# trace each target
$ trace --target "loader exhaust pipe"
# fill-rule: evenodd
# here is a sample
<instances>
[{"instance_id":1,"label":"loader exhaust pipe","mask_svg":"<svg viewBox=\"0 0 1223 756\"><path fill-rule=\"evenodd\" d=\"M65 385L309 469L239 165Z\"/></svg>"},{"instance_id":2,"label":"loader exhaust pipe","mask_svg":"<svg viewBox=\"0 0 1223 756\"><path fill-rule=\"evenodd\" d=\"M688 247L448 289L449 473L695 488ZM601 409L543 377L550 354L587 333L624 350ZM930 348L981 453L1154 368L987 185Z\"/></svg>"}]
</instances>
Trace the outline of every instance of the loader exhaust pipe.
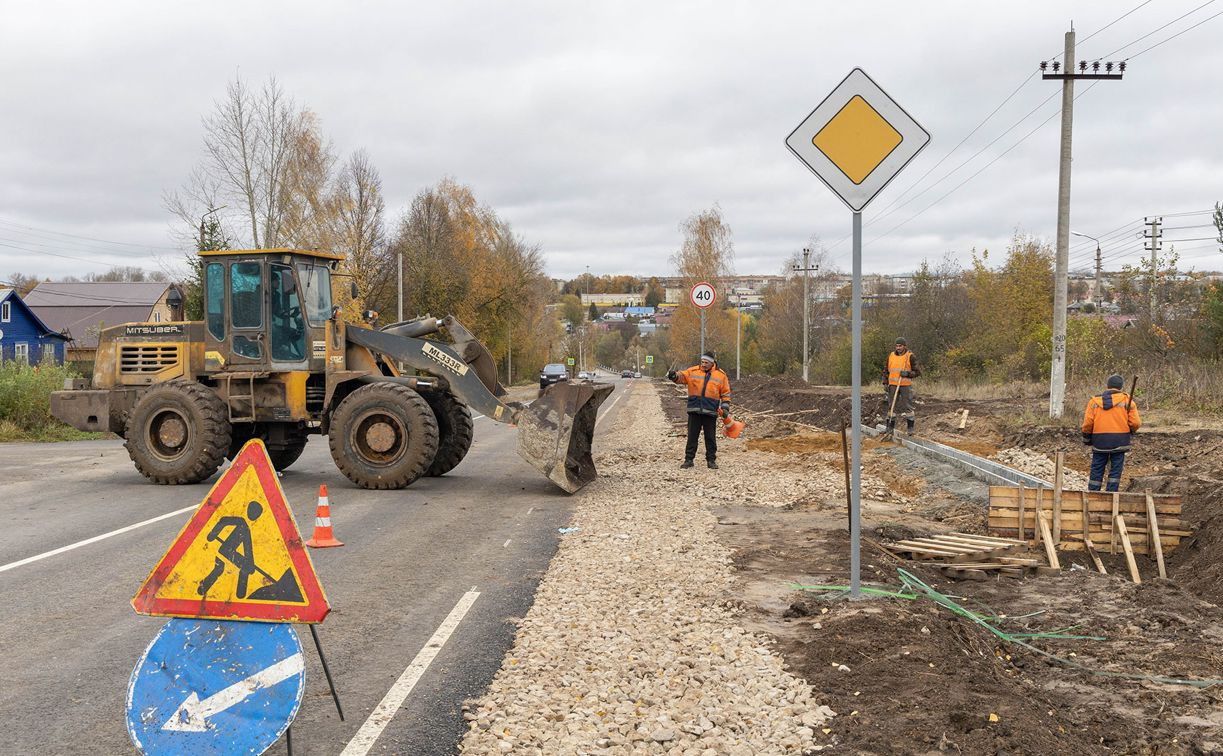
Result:
<instances>
[{"instance_id":1,"label":"loader exhaust pipe","mask_svg":"<svg viewBox=\"0 0 1223 756\"><path fill-rule=\"evenodd\" d=\"M610 384L594 384L558 383L549 386L537 400L518 413L518 452L520 456L568 493L574 493L595 479L598 475L590 452L599 408L615 388Z\"/></svg>"}]
</instances>

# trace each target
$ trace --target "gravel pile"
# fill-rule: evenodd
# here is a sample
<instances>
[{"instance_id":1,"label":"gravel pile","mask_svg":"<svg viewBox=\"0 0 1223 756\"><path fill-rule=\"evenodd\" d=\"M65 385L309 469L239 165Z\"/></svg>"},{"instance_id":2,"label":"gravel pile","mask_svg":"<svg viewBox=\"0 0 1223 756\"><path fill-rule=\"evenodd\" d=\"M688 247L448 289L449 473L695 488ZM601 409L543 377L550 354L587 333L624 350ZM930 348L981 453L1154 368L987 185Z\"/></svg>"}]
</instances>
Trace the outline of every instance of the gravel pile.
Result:
<instances>
[{"instance_id":1,"label":"gravel pile","mask_svg":"<svg viewBox=\"0 0 1223 756\"><path fill-rule=\"evenodd\" d=\"M601 478L578 494L572 534L565 535L526 617L520 622L515 643L485 696L465 707L470 729L461 746L465 754L538 753L600 753L730 754L801 753L819 749L827 718L836 714L819 702L806 682L787 673L766 640L743 630L721 598L732 580L731 555L715 538L716 518L701 504L702 491L715 491L735 477L700 468L679 472L675 439L669 438L657 396L648 384L636 384L623 400L613 431L602 436L597 458Z\"/></svg>"},{"instance_id":2,"label":"gravel pile","mask_svg":"<svg viewBox=\"0 0 1223 756\"><path fill-rule=\"evenodd\" d=\"M1015 469L1040 478L1052 484L1055 471L1055 462L1042 454L1027 448L1014 447L1006 449L999 450L995 456L996 460ZM1063 473L1063 488L1077 490L1086 490L1088 485L1088 477L1079 472L1064 466Z\"/></svg>"}]
</instances>

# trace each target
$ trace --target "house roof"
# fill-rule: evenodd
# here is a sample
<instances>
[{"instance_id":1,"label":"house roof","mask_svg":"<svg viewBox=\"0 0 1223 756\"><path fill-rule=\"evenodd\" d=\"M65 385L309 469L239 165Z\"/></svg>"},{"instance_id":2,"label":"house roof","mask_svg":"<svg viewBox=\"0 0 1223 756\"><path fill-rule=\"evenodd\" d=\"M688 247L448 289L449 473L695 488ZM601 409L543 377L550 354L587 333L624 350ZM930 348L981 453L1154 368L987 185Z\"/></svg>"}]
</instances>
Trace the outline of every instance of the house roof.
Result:
<instances>
[{"instance_id":1,"label":"house roof","mask_svg":"<svg viewBox=\"0 0 1223 756\"><path fill-rule=\"evenodd\" d=\"M66 339L58 330L50 327L33 311L14 289L10 288L0 288L0 303L10 298L19 303L34 323L43 331L45 336L62 338Z\"/></svg>"},{"instance_id":2,"label":"house roof","mask_svg":"<svg viewBox=\"0 0 1223 756\"><path fill-rule=\"evenodd\" d=\"M69 335L76 348L91 349L97 346L99 324L114 325L132 322L147 322L153 307L172 285L168 282L47 282L39 284L24 300L52 330Z\"/></svg>"}]
</instances>

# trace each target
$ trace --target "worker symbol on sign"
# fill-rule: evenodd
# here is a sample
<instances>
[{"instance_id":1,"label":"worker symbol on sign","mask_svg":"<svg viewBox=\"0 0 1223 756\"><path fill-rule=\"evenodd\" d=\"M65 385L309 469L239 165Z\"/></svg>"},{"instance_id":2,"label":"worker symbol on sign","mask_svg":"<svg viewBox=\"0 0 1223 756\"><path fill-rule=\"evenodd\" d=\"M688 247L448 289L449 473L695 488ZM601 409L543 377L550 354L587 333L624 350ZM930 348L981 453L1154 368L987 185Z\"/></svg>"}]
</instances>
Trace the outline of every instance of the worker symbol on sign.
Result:
<instances>
[{"instance_id":1,"label":"worker symbol on sign","mask_svg":"<svg viewBox=\"0 0 1223 756\"><path fill-rule=\"evenodd\" d=\"M247 590L249 578L257 572L271 582L249 594L249 598L255 600L278 600L299 602L303 599L292 570L288 568L278 579L260 567L255 561L251 533L251 523L257 520L263 512L263 506L257 501L250 501L247 506L246 517L230 516L221 517L208 534L206 541L218 541L218 552L213 569L199 584L197 591L201 597L207 597L207 593L226 570L227 562L238 570L236 596L241 599L248 598ZM229 533L221 536L227 528Z\"/></svg>"}]
</instances>

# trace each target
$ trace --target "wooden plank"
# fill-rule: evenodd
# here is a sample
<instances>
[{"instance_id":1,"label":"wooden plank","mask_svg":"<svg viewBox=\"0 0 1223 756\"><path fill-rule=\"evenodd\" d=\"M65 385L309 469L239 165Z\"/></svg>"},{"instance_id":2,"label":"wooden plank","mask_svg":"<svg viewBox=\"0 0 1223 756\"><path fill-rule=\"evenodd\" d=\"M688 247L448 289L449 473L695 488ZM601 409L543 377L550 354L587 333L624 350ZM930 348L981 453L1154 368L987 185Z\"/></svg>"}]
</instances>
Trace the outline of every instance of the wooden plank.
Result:
<instances>
[{"instance_id":1,"label":"wooden plank","mask_svg":"<svg viewBox=\"0 0 1223 756\"><path fill-rule=\"evenodd\" d=\"M1116 519L1116 526L1118 535L1124 551L1129 571L1133 582L1140 584L1142 580L1134 557L1134 553L1127 532L1123 516L1118 515Z\"/></svg>"},{"instance_id":2,"label":"wooden plank","mask_svg":"<svg viewBox=\"0 0 1223 756\"><path fill-rule=\"evenodd\" d=\"M963 409L960 421L958 425L958 430L964 430L966 426L967 421L969 414L969 409Z\"/></svg>"},{"instance_id":3,"label":"wooden plank","mask_svg":"<svg viewBox=\"0 0 1223 756\"><path fill-rule=\"evenodd\" d=\"M988 525L1011 529L1015 528L1017 520L1017 510L991 510L987 519ZM1161 532L1179 531L1192 532L1188 527L1187 521L1174 517L1157 515ZM1061 521L1064 529L1082 531L1082 513L1078 511L1063 511ZM1089 512L1089 523L1094 529L1105 532L1109 531L1110 514L1101 512ZM1137 513L1118 512L1133 520L1139 516L1145 524L1147 512ZM1024 521L1026 527L1030 527L1034 520L1035 515L1025 510Z\"/></svg>"},{"instance_id":4,"label":"wooden plank","mask_svg":"<svg viewBox=\"0 0 1223 756\"><path fill-rule=\"evenodd\" d=\"M1084 546L1099 573L1107 575L1107 572L1098 554L1095 549L1092 541L1089 536L1085 535L1083 537Z\"/></svg>"},{"instance_id":5,"label":"wooden plank","mask_svg":"<svg viewBox=\"0 0 1223 756\"><path fill-rule=\"evenodd\" d=\"M1061 539L1062 515L1062 501L1064 478L1064 452L1060 450L1055 453L1055 466L1052 511L1052 531L1054 544L1060 543Z\"/></svg>"},{"instance_id":6,"label":"wooden plank","mask_svg":"<svg viewBox=\"0 0 1223 756\"><path fill-rule=\"evenodd\" d=\"M1119 518L1119 499L1120 497L1118 492L1113 492L1111 499L1111 515L1110 540L1110 554L1116 554L1117 529L1116 524Z\"/></svg>"},{"instance_id":7,"label":"wooden plank","mask_svg":"<svg viewBox=\"0 0 1223 756\"><path fill-rule=\"evenodd\" d=\"M955 579L963 579L979 581L984 581L988 579L987 572L977 569L962 569L950 567L945 567L942 571L946 576Z\"/></svg>"},{"instance_id":8,"label":"wooden plank","mask_svg":"<svg viewBox=\"0 0 1223 756\"><path fill-rule=\"evenodd\" d=\"M953 553L969 553L980 551L979 548L955 544L940 542L930 539L917 539L915 540L907 540L896 542L893 547L906 549L911 548L920 549L932 549L936 550L949 551Z\"/></svg>"},{"instance_id":9,"label":"wooden plank","mask_svg":"<svg viewBox=\"0 0 1223 756\"><path fill-rule=\"evenodd\" d=\"M1078 491L1067 489L1062 494L1070 496L1079 496L1087 494L1089 512L1110 512L1112 507L1111 493L1106 497L1097 497L1094 492ZM1020 500L1017 495L1005 496L991 495L989 502L990 508L1016 509ZM1119 513L1125 514L1146 513L1145 500L1123 500L1119 498L1118 503ZM1183 509L1180 501L1162 501L1155 499L1156 510L1161 516L1166 515L1179 516ZM1032 489L1025 487L1024 503L1026 508L1031 505L1034 497Z\"/></svg>"},{"instance_id":10,"label":"wooden plank","mask_svg":"<svg viewBox=\"0 0 1223 756\"><path fill-rule=\"evenodd\" d=\"M1158 521L1155 510L1153 499L1148 491L1147 493L1148 517L1148 527L1151 532L1148 540L1149 544L1153 545L1153 553L1157 564L1158 574L1160 578L1166 578L1167 576L1162 546L1162 540L1160 536Z\"/></svg>"},{"instance_id":11,"label":"wooden plank","mask_svg":"<svg viewBox=\"0 0 1223 756\"><path fill-rule=\"evenodd\" d=\"M1018 488L1018 497L1017 528L1020 540L1026 540L1024 524L1025 492L1024 486L1021 483ZM991 494L991 511L993 503Z\"/></svg>"},{"instance_id":12,"label":"wooden plank","mask_svg":"<svg viewBox=\"0 0 1223 756\"><path fill-rule=\"evenodd\" d=\"M1089 537L1089 533L1091 520L1088 508L1088 504L1086 492L1080 492L1082 522L1080 529L1082 533L1085 537Z\"/></svg>"},{"instance_id":13,"label":"wooden plank","mask_svg":"<svg viewBox=\"0 0 1223 756\"><path fill-rule=\"evenodd\" d=\"M960 532L952 532L946 535L955 537L966 538L974 540L996 543L1003 545L1022 545L1021 541L1014 539L1003 538L994 536Z\"/></svg>"},{"instance_id":14,"label":"wooden plank","mask_svg":"<svg viewBox=\"0 0 1223 756\"><path fill-rule=\"evenodd\" d=\"M1061 571L1060 567L1043 566L1035 567L1035 571L1038 576L1046 577L1059 575Z\"/></svg>"},{"instance_id":15,"label":"wooden plank","mask_svg":"<svg viewBox=\"0 0 1223 756\"><path fill-rule=\"evenodd\" d=\"M1060 562L1056 553L1049 528L1049 514L1041 511L1039 519L1039 528L1049 566L1055 568L1060 569Z\"/></svg>"},{"instance_id":16,"label":"wooden plank","mask_svg":"<svg viewBox=\"0 0 1223 756\"><path fill-rule=\"evenodd\" d=\"M1022 542L1011 539L1005 539L986 540L962 536L948 535L939 536L939 541L961 545L988 549L1021 548L1025 546Z\"/></svg>"},{"instance_id":17,"label":"wooden plank","mask_svg":"<svg viewBox=\"0 0 1223 756\"><path fill-rule=\"evenodd\" d=\"M1071 494L1087 493L1089 504L1093 511L1106 511L1110 508L1114 492L1096 491L1088 491L1066 488L1064 492ZM991 503L996 502L1012 507L1017 506L1018 494L1018 486L989 486L989 499ZM1141 492L1115 492L1122 512L1145 511L1145 495ZM1181 494L1152 494L1158 511L1162 513L1174 511L1183 504ZM1026 504L1030 504L1033 498L1033 488L1024 487Z\"/></svg>"},{"instance_id":18,"label":"wooden plank","mask_svg":"<svg viewBox=\"0 0 1223 756\"><path fill-rule=\"evenodd\" d=\"M992 485L988 487L991 497L1003 497L1016 498L1018 483L1002 485ZM1142 502L1145 498L1143 491L1118 491L1121 503L1132 502ZM1183 496L1178 493L1151 493L1157 504L1179 501ZM1088 491L1091 501L1111 501L1112 492L1098 490L1096 491ZM1063 490L1076 493L1082 489L1067 488ZM1029 492L1034 488L1027 488ZM1051 488L1047 484L1045 488Z\"/></svg>"}]
</instances>

